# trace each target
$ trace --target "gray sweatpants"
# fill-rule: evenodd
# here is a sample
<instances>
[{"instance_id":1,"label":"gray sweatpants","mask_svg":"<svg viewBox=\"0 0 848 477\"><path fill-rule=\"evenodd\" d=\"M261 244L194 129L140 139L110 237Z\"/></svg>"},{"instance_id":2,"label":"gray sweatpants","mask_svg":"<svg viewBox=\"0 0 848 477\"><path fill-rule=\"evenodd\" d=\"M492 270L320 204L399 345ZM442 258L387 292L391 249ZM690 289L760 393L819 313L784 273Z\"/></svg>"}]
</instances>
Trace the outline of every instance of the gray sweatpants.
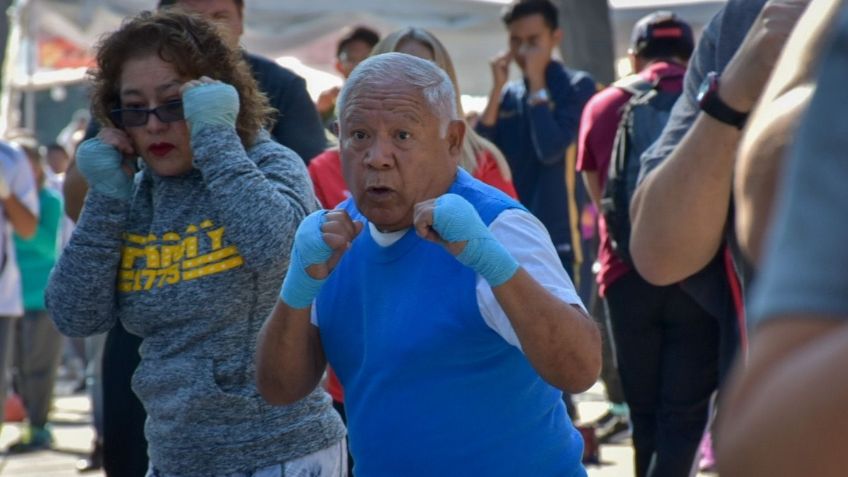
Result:
<instances>
[{"instance_id":1,"label":"gray sweatpants","mask_svg":"<svg viewBox=\"0 0 848 477\"><path fill-rule=\"evenodd\" d=\"M30 426L43 427L47 422L48 414L52 405L53 392L62 351L62 336L56 328L47 311L27 311L23 319L17 321L15 364L17 368L16 385L28 414Z\"/></svg>"}]
</instances>

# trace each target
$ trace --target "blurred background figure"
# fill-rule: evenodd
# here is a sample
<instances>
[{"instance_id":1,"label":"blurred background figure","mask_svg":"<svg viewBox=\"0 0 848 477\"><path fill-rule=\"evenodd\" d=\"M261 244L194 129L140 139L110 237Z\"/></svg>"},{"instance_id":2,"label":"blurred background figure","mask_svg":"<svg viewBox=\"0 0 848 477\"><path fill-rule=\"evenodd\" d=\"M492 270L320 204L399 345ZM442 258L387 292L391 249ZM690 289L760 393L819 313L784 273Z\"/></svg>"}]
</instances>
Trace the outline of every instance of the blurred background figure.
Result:
<instances>
[{"instance_id":1,"label":"blurred background figure","mask_svg":"<svg viewBox=\"0 0 848 477\"><path fill-rule=\"evenodd\" d=\"M38 224L34 235L27 238L15 235L15 248L22 281L23 301L25 313L23 319L17 321L15 347L15 386L21 397L29 419L20 439L9 447L9 453L21 453L49 448L53 442L53 436L47 426L61 353L62 337L51 320L45 305L44 294L49 276L58 258L61 236L60 231L63 214L61 195L54 189L47 186L47 165L34 140L20 142L29 162L38 191L39 209Z\"/></svg>"},{"instance_id":2,"label":"blurred background figure","mask_svg":"<svg viewBox=\"0 0 848 477\"><path fill-rule=\"evenodd\" d=\"M53 174L58 175L64 174L67 170L71 161L71 157L66 148L58 143L53 143L46 146L44 154L48 166Z\"/></svg>"},{"instance_id":3,"label":"blurred background figure","mask_svg":"<svg viewBox=\"0 0 848 477\"><path fill-rule=\"evenodd\" d=\"M718 350L718 327L715 319L676 284L661 287L652 285L643 279L633 267L629 251L629 205L639 174L641 154L659 137L682 90L685 71L694 47L694 37L690 25L671 12L661 11L646 16L635 25L631 37L630 62L635 75L624 78L592 98L584 110L581 124L578 164L591 195L601 212L599 227L601 239L598 282L608 310L618 368L630 413L637 476L686 475L691 467L708 419L708 404L717 384Z\"/></svg>"},{"instance_id":4,"label":"blurred background figure","mask_svg":"<svg viewBox=\"0 0 848 477\"><path fill-rule=\"evenodd\" d=\"M159 9L177 6L189 12L198 14L219 24L230 46L241 51L261 89L268 97L271 105L277 112L271 134L276 141L292 149L306 162L326 148L324 131L316 109L306 90L305 80L293 72L266 58L243 50L240 45L241 36L244 32L244 0L160 0L158 4Z\"/></svg>"},{"instance_id":5,"label":"blurred background figure","mask_svg":"<svg viewBox=\"0 0 848 477\"><path fill-rule=\"evenodd\" d=\"M508 164L503 155L496 146L470 129L466 133L463 145L463 153L460 165L478 179L503 191L512 197L516 197L516 192L512 182L512 175ZM389 34L374 47L372 55L390 52L398 52L410 54L434 62L448 74L454 86L457 97L456 107L461 117L465 117L459 98L459 86L453 65L448 52L439 40L426 30L410 27ZM339 151L337 147L329 149L309 162L309 170L318 199L325 208L332 208L350 195L342 176Z\"/></svg>"},{"instance_id":6,"label":"blurred background figure","mask_svg":"<svg viewBox=\"0 0 848 477\"><path fill-rule=\"evenodd\" d=\"M387 35L373 50L374 55L390 52L405 53L434 62L447 73L453 84L456 97L456 105L459 117L466 118L460 99L461 93L454 66L448 51L436 37L425 29L409 27ZM514 198L517 197L512 181L512 174L507 161L497 146L481 136L472 129L468 127L463 145L463 155L459 165L478 179L501 190Z\"/></svg>"},{"instance_id":7,"label":"blurred background figure","mask_svg":"<svg viewBox=\"0 0 848 477\"><path fill-rule=\"evenodd\" d=\"M355 67L371 54L371 49L381 40L378 32L366 26L358 26L350 29L337 41L335 69L346 80ZM316 107L325 126L332 131L333 125L336 120L336 100L341 89L341 85L322 91L316 102Z\"/></svg>"},{"instance_id":8,"label":"blurred background figure","mask_svg":"<svg viewBox=\"0 0 848 477\"><path fill-rule=\"evenodd\" d=\"M22 149L14 143L3 140L0 143L0 405L0 409L5 409L5 402L9 388L9 377L13 361L15 341L15 327L24 314L24 308L21 276L14 243L14 234L27 239L34 236L38 225L38 191L31 167Z\"/></svg>"},{"instance_id":9,"label":"blurred background figure","mask_svg":"<svg viewBox=\"0 0 848 477\"><path fill-rule=\"evenodd\" d=\"M86 109L79 109L73 113L72 117L68 123L59 133L56 138L56 143L65 148L66 151L71 152L75 150L77 145L81 142L85 131L91 119L91 113Z\"/></svg>"}]
</instances>

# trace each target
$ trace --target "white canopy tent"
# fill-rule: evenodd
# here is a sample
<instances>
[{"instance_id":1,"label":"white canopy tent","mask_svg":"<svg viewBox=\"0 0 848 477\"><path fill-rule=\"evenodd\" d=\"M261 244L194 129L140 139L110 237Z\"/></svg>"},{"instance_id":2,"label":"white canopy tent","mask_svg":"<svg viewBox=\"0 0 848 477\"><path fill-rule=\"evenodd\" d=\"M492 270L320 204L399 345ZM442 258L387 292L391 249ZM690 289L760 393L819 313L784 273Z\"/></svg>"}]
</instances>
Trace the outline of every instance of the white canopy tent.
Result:
<instances>
[{"instance_id":1,"label":"white canopy tent","mask_svg":"<svg viewBox=\"0 0 848 477\"><path fill-rule=\"evenodd\" d=\"M245 23L247 28L241 42L247 50L273 58L305 77L312 95L340 81L333 72L335 45L344 28L351 25L368 25L383 33L408 25L426 28L442 40L451 53L464 94L485 95L490 86L489 59L506 47L506 37L498 16L505 0L246 0ZM116 28L123 18L142 10L155 8L157 0L16 0L10 10L10 34L4 68L2 95L0 99L0 133L11 127L20 126L20 109L33 108L32 100L23 100L23 106L18 106L21 93L83 81L85 73L85 55L103 34ZM613 26L616 36L616 49L619 56L625 52L632 24L642 16L659 8L673 9L697 27L706 22L725 0L610 0ZM54 65L44 65L45 43L51 43ZM23 114L31 124L24 125L33 128L34 114ZM61 55L75 56L77 61L62 61ZM56 61L57 40L60 59Z\"/></svg>"}]
</instances>

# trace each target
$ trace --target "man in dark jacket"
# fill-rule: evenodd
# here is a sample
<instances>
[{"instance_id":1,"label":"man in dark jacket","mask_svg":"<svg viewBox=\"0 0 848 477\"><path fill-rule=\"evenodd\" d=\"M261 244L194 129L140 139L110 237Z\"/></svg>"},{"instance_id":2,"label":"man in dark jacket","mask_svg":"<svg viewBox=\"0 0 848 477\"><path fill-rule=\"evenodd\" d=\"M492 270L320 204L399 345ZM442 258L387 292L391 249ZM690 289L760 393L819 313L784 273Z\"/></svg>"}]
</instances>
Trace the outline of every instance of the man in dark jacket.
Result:
<instances>
[{"instance_id":1,"label":"man in dark jacket","mask_svg":"<svg viewBox=\"0 0 848 477\"><path fill-rule=\"evenodd\" d=\"M518 0L506 7L502 16L509 33L509 50L492 60L493 85L486 108L476 130L500 148L508 160L519 199L546 227L552 238L563 266L573 276L582 259L578 227L578 209L575 195L576 179L574 144L583 107L596 91L596 82L585 72L568 69L551 57L563 34L559 28L557 8L548 0ZM513 59L521 70L523 79L507 83L509 66Z\"/></svg>"},{"instance_id":2,"label":"man in dark jacket","mask_svg":"<svg viewBox=\"0 0 848 477\"><path fill-rule=\"evenodd\" d=\"M245 58L262 91L268 96L271 106L279 111L275 125L271 132L272 137L282 144L293 150L306 162L322 152L326 146L324 129L315 106L306 89L305 80L291 71L266 58L243 52ZM160 0L159 8L178 6L219 23L234 47L239 48L239 41L244 29L243 20L244 0Z\"/></svg>"}]
</instances>

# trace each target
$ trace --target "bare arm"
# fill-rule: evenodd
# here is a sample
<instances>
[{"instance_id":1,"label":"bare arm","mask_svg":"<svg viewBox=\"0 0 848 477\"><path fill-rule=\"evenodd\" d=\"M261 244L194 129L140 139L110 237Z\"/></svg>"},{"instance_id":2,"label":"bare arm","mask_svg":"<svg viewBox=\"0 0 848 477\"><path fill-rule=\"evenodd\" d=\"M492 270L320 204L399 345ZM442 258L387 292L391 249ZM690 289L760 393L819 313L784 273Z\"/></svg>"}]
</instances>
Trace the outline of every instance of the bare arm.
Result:
<instances>
[{"instance_id":1,"label":"bare arm","mask_svg":"<svg viewBox=\"0 0 848 477\"><path fill-rule=\"evenodd\" d=\"M600 209L600 202L603 191L600 185L599 179L599 175L597 171L584 170L582 173L583 180L589 195L596 208Z\"/></svg>"},{"instance_id":2,"label":"bare arm","mask_svg":"<svg viewBox=\"0 0 848 477\"><path fill-rule=\"evenodd\" d=\"M4 169L0 164L0 213L6 217L17 234L26 239L31 238L36 232L38 224L38 191L29 162L24 155L4 144L2 154L19 157L12 159L9 169Z\"/></svg>"},{"instance_id":3,"label":"bare arm","mask_svg":"<svg viewBox=\"0 0 848 477\"><path fill-rule=\"evenodd\" d=\"M817 72L826 40L830 38L840 7L845 3L837 0L820 0L814 8L809 8L799 21L783 52L772 76L757 107L752 114L740 146L734 176L734 189L736 232L742 250L755 265L759 265L765 235L770 223L779 179L784 163L784 159L795 138L795 132L815 90Z\"/></svg>"},{"instance_id":4,"label":"bare arm","mask_svg":"<svg viewBox=\"0 0 848 477\"><path fill-rule=\"evenodd\" d=\"M305 397L318 385L327 363L323 350L318 328L311 323L312 304L292 306L286 300L292 300L292 292L302 299L297 293L303 288L312 288L310 282L327 278L362 228L362 223L352 221L346 212L339 210L323 211L311 215L300 224L296 235L292 258L284 284L280 299L259 333L256 358L257 366L257 386L260 393L267 402L274 404L291 404ZM309 258L302 258L298 249L314 249L319 242L330 249L330 257L324 262L311 262ZM323 224L318 217L325 213ZM311 292L317 294L321 284ZM313 263L304 270L304 263ZM314 294L306 300L311 303Z\"/></svg>"},{"instance_id":5,"label":"bare arm","mask_svg":"<svg viewBox=\"0 0 848 477\"><path fill-rule=\"evenodd\" d=\"M71 162L65 176L65 180L63 184L63 192L65 203L65 212L74 222L78 222L88 189L88 185L76 166L76 160Z\"/></svg>"},{"instance_id":6,"label":"bare arm","mask_svg":"<svg viewBox=\"0 0 848 477\"><path fill-rule=\"evenodd\" d=\"M729 206L734 155L742 134L739 130L705 115L700 115L689 132L671 154L637 189L631 202L631 214L632 230L630 248L636 267L645 279L656 285L667 285L680 281L706 266L715 255L721 244Z\"/></svg>"},{"instance_id":7,"label":"bare arm","mask_svg":"<svg viewBox=\"0 0 848 477\"><path fill-rule=\"evenodd\" d=\"M267 402L277 405L291 404L307 396L319 383L326 366L326 360L322 347L318 328L310 323L311 307L303 309L294 309L280 299L259 333L257 351L257 384L259 392Z\"/></svg>"},{"instance_id":8,"label":"bare arm","mask_svg":"<svg viewBox=\"0 0 848 477\"><path fill-rule=\"evenodd\" d=\"M741 248L745 254L756 266L759 262L764 239L771 219L780 173L783 168L783 157L791 142L801 116L808 105L810 90L805 91L796 91L794 95L781 98L777 101L761 106L762 113L768 115L765 123L752 124L743 141L735 167L734 186L735 218L735 229Z\"/></svg>"},{"instance_id":9,"label":"bare arm","mask_svg":"<svg viewBox=\"0 0 848 477\"><path fill-rule=\"evenodd\" d=\"M848 64L844 61L848 36L848 18L843 10L838 16L839 27L832 43L824 52L816 91L812 99L807 119L801 122L796 143L786 163L783 186L757 286L749 301L750 317L768 319L752 331L749 362L735 370L722 409L724 417L719 423L719 463L722 475L735 476L760 475L778 476L801 475L829 476L844 475L848 462L844 444L848 439L848 416L845 412L848 384L844 370L848 352L848 281L845 274L848 257L845 247L844 204L848 203L848 190L844 185L848 170L843 152L848 133L840 106L846 102L845 78ZM823 0L811 8L811 13L828 1Z\"/></svg>"},{"instance_id":10,"label":"bare arm","mask_svg":"<svg viewBox=\"0 0 848 477\"><path fill-rule=\"evenodd\" d=\"M515 275L505 283L492 289L496 298L511 322L525 354L536 371L550 384L569 393L577 393L585 391L595 383L599 375L601 366L601 348L600 333L595 323L576 307L562 301L544 288L523 269L519 268Z\"/></svg>"},{"instance_id":11,"label":"bare arm","mask_svg":"<svg viewBox=\"0 0 848 477\"><path fill-rule=\"evenodd\" d=\"M675 283L701 270L714 256L721 244L729 207L734 160L741 136L741 132L704 114L699 114L688 132L666 160L638 186L631 203L632 232L630 246L636 267L647 280L659 286ZM738 111L750 111L757 100L789 35L808 2L801 0L772 0L764 7L736 54L723 72L719 94L723 101ZM693 101L691 81L681 101ZM696 75L704 76L708 71L699 71L700 66L696 60L692 65Z\"/></svg>"},{"instance_id":12,"label":"bare arm","mask_svg":"<svg viewBox=\"0 0 848 477\"><path fill-rule=\"evenodd\" d=\"M488 127L492 127L496 125L500 107L502 90L507 81L510 61L511 57L510 53L506 52L493 59L490 63L493 75L493 85L489 95L487 104L479 120L481 125Z\"/></svg>"},{"instance_id":13,"label":"bare arm","mask_svg":"<svg viewBox=\"0 0 848 477\"><path fill-rule=\"evenodd\" d=\"M848 415L845 411L845 403L848 398L848 383L844 371L844 364L848 358L848 329L843 318L785 316L762 326L752 337L748 367L737 366L724 401L718 429L717 447L720 475L729 477L763 475L778 477L783 476L815 475L823 477L844 475L848 464L848 454L844 450L844 444L848 439Z\"/></svg>"},{"instance_id":14,"label":"bare arm","mask_svg":"<svg viewBox=\"0 0 848 477\"><path fill-rule=\"evenodd\" d=\"M38 217L30 210L12 193L8 198L0 200L0 211L4 213L11 224L15 232L23 238L31 238L35 234L38 223Z\"/></svg>"},{"instance_id":15,"label":"bare arm","mask_svg":"<svg viewBox=\"0 0 848 477\"><path fill-rule=\"evenodd\" d=\"M554 289L572 289L565 272L559 265L555 250L540 222L528 213L521 213L532 221L503 222L492 226L501 230L493 233L476 215L476 211L461 198L447 194L438 199L419 202L415 208L414 223L417 235L442 246L459 261L477 272L484 287L492 292L497 303L509 321L527 359L540 376L553 386L569 392L583 392L597 380L601 364L601 348L600 335L595 323L576 307L566 302L562 296L553 294ZM523 250L515 247L513 252L496 237L507 229L515 242L525 243ZM550 271L551 260L556 261L559 274L539 272L539 276L546 276L542 283L527 270L540 270L539 264L545 264ZM512 275L500 275L501 270ZM473 237L471 242L463 237ZM471 257L481 257L479 262ZM483 252L479 247L488 247ZM473 248L466 254L467 247ZM573 292L575 301L579 300Z\"/></svg>"}]
</instances>

